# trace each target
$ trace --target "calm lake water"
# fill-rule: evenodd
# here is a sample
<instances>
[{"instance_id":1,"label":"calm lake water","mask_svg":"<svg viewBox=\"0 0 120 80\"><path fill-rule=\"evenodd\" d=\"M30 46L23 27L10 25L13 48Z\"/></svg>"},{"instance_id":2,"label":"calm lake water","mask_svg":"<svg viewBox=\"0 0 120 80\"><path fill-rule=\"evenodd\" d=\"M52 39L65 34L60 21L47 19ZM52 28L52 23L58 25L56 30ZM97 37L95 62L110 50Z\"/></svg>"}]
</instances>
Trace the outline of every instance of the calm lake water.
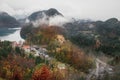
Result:
<instances>
[{"instance_id":1,"label":"calm lake water","mask_svg":"<svg viewBox=\"0 0 120 80\"><path fill-rule=\"evenodd\" d=\"M20 32L21 28L3 28L1 29L0 30L0 40L5 41L3 40L11 41L15 41L19 42L20 41L24 41L20 36Z\"/></svg>"}]
</instances>

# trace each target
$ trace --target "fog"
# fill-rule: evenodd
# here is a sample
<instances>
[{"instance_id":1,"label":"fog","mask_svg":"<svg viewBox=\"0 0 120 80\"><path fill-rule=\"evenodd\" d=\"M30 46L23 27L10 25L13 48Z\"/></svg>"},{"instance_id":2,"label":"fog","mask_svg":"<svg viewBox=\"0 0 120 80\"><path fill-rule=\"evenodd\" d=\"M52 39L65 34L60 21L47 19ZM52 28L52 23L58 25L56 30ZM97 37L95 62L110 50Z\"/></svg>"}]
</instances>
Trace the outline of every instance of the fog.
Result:
<instances>
[{"instance_id":1,"label":"fog","mask_svg":"<svg viewBox=\"0 0 120 80\"><path fill-rule=\"evenodd\" d=\"M37 27L44 24L45 25L52 26L56 26L63 27L64 24L68 22L71 22L71 19L64 17L60 15L59 15L52 16L50 17L43 13L42 16L43 14L43 18L38 19L40 18L37 19L39 20L33 21L32 22L35 28L36 27ZM28 23L30 22L28 21L27 21ZM39 17L39 16L38 15L38 17Z\"/></svg>"},{"instance_id":2,"label":"fog","mask_svg":"<svg viewBox=\"0 0 120 80\"><path fill-rule=\"evenodd\" d=\"M115 17L119 19L120 19L120 4L119 6L120 0L0 0L0 11L5 11L12 15L16 16L20 15L18 16L25 16L29 15L35 11L47 9L51 8L55 8L67 17L72 17L79 18L84 19L82 18L88 19L101 20L105 20L109 18Z\"/></svg>"}]
</instances>

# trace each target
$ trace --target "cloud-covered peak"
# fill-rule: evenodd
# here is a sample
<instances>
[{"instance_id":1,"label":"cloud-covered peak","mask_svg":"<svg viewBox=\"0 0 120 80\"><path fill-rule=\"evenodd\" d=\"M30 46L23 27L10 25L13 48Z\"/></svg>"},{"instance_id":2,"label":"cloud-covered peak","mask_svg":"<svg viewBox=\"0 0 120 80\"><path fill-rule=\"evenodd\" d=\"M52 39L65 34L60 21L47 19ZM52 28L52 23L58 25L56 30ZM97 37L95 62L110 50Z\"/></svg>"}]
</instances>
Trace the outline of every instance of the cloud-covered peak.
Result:
<instances>
[{"instance_id":1,"label":"cloud-covered peak","mask_svg":"<svg viewBox=\"0 0 120 80\"><path fill-rule=\"evenodd\" d=\"M39 26L40 25L44 25L42 24L51 26L55 25L54 26L56 25L59 26L57 25L61 26L65 23L69 21L68 19L64 17L62 13L60 13L57 9L51 8L47 10L38 11L33 13L29 16L27 20L30 20L26 22L32 22L35 27Z\"/></svg>"},{"instance_id":2,"label":"cloud-covered peak","mask_svg":"<svg viewBox=\"0 0 120 80\"><path fill-rule=\"evenodd\" d=\"M56 16L60 15L58 16L64 16L62 14L55 9L53 8L51 8L47 10L43 10L32 13L28 18L31 22L32 21L38 20L44 18L46 18L46 20L50 17Z\"/></svg>"}]
</instances>

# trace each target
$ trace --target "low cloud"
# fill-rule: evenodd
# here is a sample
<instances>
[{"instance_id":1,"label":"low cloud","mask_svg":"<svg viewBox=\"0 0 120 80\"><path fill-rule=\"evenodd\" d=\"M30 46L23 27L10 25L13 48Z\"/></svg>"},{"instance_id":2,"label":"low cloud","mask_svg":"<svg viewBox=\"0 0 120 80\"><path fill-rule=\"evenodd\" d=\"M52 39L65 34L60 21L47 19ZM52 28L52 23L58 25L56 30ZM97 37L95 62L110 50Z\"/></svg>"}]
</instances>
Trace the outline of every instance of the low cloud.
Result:
<instances>
[{"instance_id":1,"label":"low cloud","mask_svg":"<svg viewBox=\"0 0 120 80\"><path fill-rule=\"evenodd\" d=\"M55 26L63 27L64 24L70 22L70 20L60 15L56 15L52 17L49 17L43 13L43 18L36 20L37 21L32 21L33 25L36 27L40 26L41 25Z\"/></svg>"},{"instance_id":2,"label":"low cloud","mask_svg":"<svg viewBox=\"0 0 120 80\"><path fill-rule=\"evenodd\" d=\"M56 8L58 10L63 14L68 17L74 17L84 19L102 20L105 20L109 18L115 17L119 19L120 19L120 0L58 0L60 1L56 0L0 0L0 10L3 10L13 15L22 15L20 14L24 15L33 13L35 11L48 9L52 7L52 8ZM8 5L6 6L2 6L1 8L1 5ZM21 3L22 2L24 3ZM14 9L11 9L12 8Z\"/></svg>"},{"instance_id":3,"label":"low cloud","mask_svg":"<svg viewBox=\"0 0 120 80\"><path fill-rule=\"evenodd\" d=\"M69 22L69 19L66 18L58 15L59 16L50 17L49 21L49 25L52 26L52 25L59 26L63 26L64 24Z\"/></svg>"},{"instance_id":4,"label":"low cloud","mask_svg":"<svg viewBox=\"0 0 120 80\"><path fill-rule=\"evenodd\" d=\"M46 14L42 13L42 16L44 17L40 18L40 16L37 16L37 20L33 21L30 21L33 23L34 27L37 27L41 25L49 25L49 18L50 17L46 16Z\"/></svg>"},{"instance_id":5,"label":"low cloud","mask_svg":"<svg viewBox=\"0 0 120 80\"><path fill-rule=\"evenodd\" d=\"M6 12L10 14L11 16L14 12L15 15L15 10L8 5L4 3L5 4L1 4L0 7L0 11L2 12Z\"/></svg>"}]
</instances>

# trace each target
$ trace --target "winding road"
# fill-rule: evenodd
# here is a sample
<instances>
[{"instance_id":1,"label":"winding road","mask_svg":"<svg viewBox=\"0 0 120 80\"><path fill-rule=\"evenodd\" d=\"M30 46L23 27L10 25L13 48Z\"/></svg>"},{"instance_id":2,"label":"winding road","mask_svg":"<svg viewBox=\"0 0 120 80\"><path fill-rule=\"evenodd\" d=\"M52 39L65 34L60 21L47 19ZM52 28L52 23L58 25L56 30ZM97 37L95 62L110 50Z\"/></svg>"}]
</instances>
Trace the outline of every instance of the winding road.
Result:
<instances>
[{"instance_id":1,"label":"winding road","mask_svg":"<svg viewBox=\"0 0 120 80\"><path fill-rule=\"evenodd\" d=\"M97 58L95 60L96 68L92 70L91 70L86 79L87 80L91 80L92 77L99 78L97 77L102 77L106 71L108 74L112 74L113 72L113 70L111 66Z\"/></svg>"}]
</instances>

